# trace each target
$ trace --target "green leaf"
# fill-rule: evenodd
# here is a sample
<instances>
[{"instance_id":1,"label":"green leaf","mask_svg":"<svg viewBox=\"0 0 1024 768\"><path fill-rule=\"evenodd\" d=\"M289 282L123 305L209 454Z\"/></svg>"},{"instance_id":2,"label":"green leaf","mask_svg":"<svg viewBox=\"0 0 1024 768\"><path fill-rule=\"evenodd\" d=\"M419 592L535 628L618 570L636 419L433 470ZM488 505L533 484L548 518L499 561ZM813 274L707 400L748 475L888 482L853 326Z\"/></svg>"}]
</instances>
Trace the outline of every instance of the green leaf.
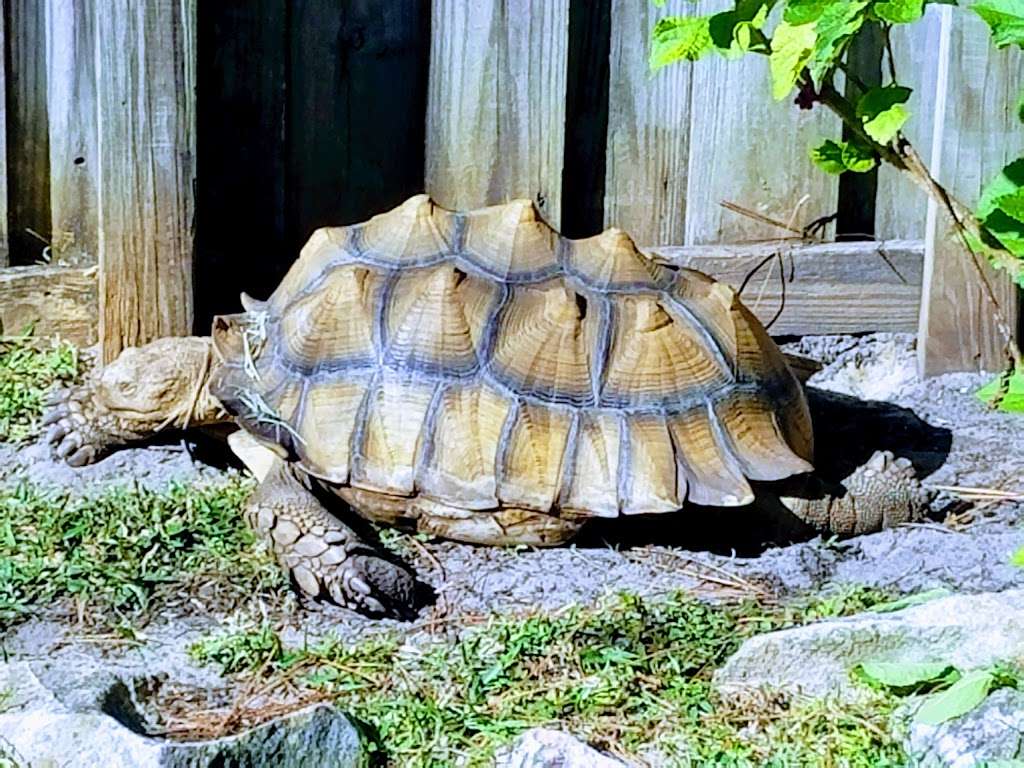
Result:
<instances>
[{"instance_id":1,"label":"green leaf","mask_svg":"<svg viewBox=\"0 0 1024 768\"><path fill-rule=\"evenodd\" d=\"M844 2L835 2L825 9L816 23L816 41L811 59L808 65L814 82L820 85L840 60L846 43L861 27L867 19L867 10L869 6L869 0L848 0Z\"/></svg>"},{"instance_id":2,"label":"green leaf","mask_svg":"<svg viewBox=\"0 0 1024 768\"><path fill-rule=\"evenodd\" d=\"M842 158L842 147L836 142L831 140L827 140L817 147L811 149L811 159L817 166L826 172L832 174L841 174L847 170Z\"/></svg>"},{"instance_id":3,"label":"green leaf","mask_svg":"<svg viewBox=\"0 0 1024 768\"><path fill-rule=\"evenodd\" d=\"M1009 377L1005 394L998 406L999 410L1012 413L1024 413L1024 373L1015 370ZM986 403L992 403L1003 386L1002 374L987 384L976 393L976 397ZM1024 566L1024 559L1019 563L1015 562L1012 564Z\"/></svg>"},{"instance_id":4,"label":"green leaf","mask_svg":"<svg viewBox=\"0 0 1024 768\"><path fill-rule=\"evenodd\" d=\"M848 171L857 172L867 172L875 166L877 160L870 149L854 142L838 142L831 140L826 140L819 146L811 149L811 159L816 165L827 173L836 174Z\"/></svg>"},{"instance_id":5,"label":"green leaf","mask_svg":"<svg viewBox=\"0 0 1024 768\"><path fill-rule=\"evenodd\" d=\"M889 144L906 122L910 113L903 105L908 99L912 91L906 87L892 85L884 87L873 87L863 95L857 104L856 113L862 120L866 131L870 137L881 144Z\"/></svg>"},{"instance_id":6,"label":"green leaf","mask_svg":"<svg viewBox=\"0 0 1024 768\"><path fill-rule=\"evenodd\" d=\"M877 165L877 159L871 149L856 142L843 142L842 153L842 160L848 170L857 173L864 173L869 171Z\"/></svg>"},{"instance_id":7,"label":"green leaf","mask_svg":"<svg viewBox=\"0 0 1024 768\"><path fill-rule=\"evenodd\" d=\"M943 587L936 588L917 593L895 600L877 604L868 608L869 611L879 613L885 613L898 611L906 608L925 603L948 596L952 594L951 590Z\"/></svg>"},{"instance_id":8,"label":"green leaf","mask_svg":"<svg viewBox=\"0 0 1024 768\"><path fill-rule=\"evenodd\" d=\"M873 687L889 688L908 692L922 687L953 683L959 678L959 674L953 666L947 662L865 662L856 666L853 671L855 676Z\"/></svg>"},{"instance_id":9,"label":"green leaf","mask_svg":"<svg viewBox=\"0 0 1024 768\"><path fill-rule=\"evenodd\" d=\"M774 99L779 100L784 99L792 90L813 52L817 38L814 24L791 25L784 21L776 28L772 41L772 51L769 58Z\"/></svg>"},{"instance_id":10,"label":"green leaf","mask_svg":"<svg viewBox=\"0 0 1024 768\"><path fill-rule=\"evenodd\" d=\"M760 50L767 52L767 39L761 31L767 21L768 13L777 0L739 0L733 10L725 11L711 16L709 20L709 29L714 45L721 52L741 55L750 50Z\"/></svg>"},{"instance_id":11,"label":"green leaf","mask_svg":"<svg viewBox=\"0 0 1024 768\"><path fill-rule=\"evenodd\" d=\"M991 30L993 42L998 49L1015 44L1024 48L1024 0L983 0L973 4L970 8L987 23Z\"/></svg>"},{"instance_id":12,"label":"green leaf","mask_svg":"<svg viewBox=\"0 0 1024 768\"><path fill-rule=\"evenodd\" d=\"M836 0L788 0L783 15L783 20L792 25L800 25L817 21L828 6L835 4Z\"/></svg>"},{"instance_id":13,"label":"green leaf","mask_svg":"<svg viewBox=\"0 0 1024 768\"><path fill-rule=\"evenodd\" d=\"M924 11L924 0L886 0L874 3L873 12L880 20L895 24L910 23L920 19Z\"/></svg>"},{"instance_id":14,"label":"green leaf","mask_svg":"<svg viewBox=\"0 0 1024 768\"><path fill-rule=\"evenodd\" d=\"M983 220L999 208L1000 199L1017 192L1024 186L1024 158L1020 158L1005 166L996 177L992 179L982 192L978 205L977 214L978 218Z\"/></svg>"},{"instance_id":15,"label":"green leaf","mask_svg":"<svg viewBox=\"0 0 1024 768\"><path fill-rule=\"evenodd\" d=\"M1020 568L1024 568L1024 545L1015 551L1011 556L1009 563L1013 566Z\"/></svg>"},{"instance_id":16,"label":"green leaf","mask_svg":"<svg viewBox=\"0 0 1024 768\"><path fill-rule=\"evenodd\" d=\"M1018 97L1016 109L1018 118L1021 122L1024 122L1024 92Z\"/></svg>"},{"instance_id":17,"label":"green leaf","mask_svg":"<svg viewBox=\"0 0 1024 768\"><path fill-rule=\"evenodd\" d=\"M928 696L914 716L914 722L929 725L937 725L965 714L980 705L986 698L995 680L993 673L989 670L981 670L967 674L945 691Z\"/></svg>"},{"instance_id":18,"label":"green leaf","mask_svg":"<svg viewBox=\"0 0 1024 768\"><path fill-rule=\"evenodd\" d=\"M658 21L652 33L652 41L649 61L650 69L655 71L669 64L682 60L696 61L714 49L710 33L708 17L667 17Z\"/></svg>"}]
</instances>

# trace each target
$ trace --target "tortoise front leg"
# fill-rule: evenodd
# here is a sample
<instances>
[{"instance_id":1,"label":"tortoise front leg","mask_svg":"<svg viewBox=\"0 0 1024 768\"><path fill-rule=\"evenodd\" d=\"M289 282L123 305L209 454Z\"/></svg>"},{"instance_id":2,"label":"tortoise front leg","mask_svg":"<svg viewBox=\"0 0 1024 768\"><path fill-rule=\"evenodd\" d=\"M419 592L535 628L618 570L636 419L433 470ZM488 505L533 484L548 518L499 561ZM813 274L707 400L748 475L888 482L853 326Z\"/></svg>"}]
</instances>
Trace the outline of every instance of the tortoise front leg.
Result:
<instances>
[{"instance_id":1,"label":"tortoise front leg","mask_svg":"<svg viewBox=\"0 0 1024 768\"><path fill-rule=\"evenodd\" d=\"M246 510L246 519L255 530L269 541L278 560L302 593L312 598L325 600L366 614L408 616L415 610L416 580L408 569L388 558L361 538L355 530L327 511L312 490L310 478L284 461L277 460L249 501Z\"/></svg>"},{"instance_id":2,"label":"tortoise front leg","mask_svg":"<svg viewBox=\"0 0 1024 768\"><path fill-rule=\"evenodd\" d=\"M148 438L166 428L182 429L189 426L202 426L228 421L227 415L209 391L210 375L213 362L213 351L210 339L205 337L162 338L138 348L129 348L110 364L95 372L82 384L56 392L49 400L50 409L43 420L49 428L46 439L57 455L73 466L81 466L96 461L115 447Z\"/></svg>"}]
</instances>

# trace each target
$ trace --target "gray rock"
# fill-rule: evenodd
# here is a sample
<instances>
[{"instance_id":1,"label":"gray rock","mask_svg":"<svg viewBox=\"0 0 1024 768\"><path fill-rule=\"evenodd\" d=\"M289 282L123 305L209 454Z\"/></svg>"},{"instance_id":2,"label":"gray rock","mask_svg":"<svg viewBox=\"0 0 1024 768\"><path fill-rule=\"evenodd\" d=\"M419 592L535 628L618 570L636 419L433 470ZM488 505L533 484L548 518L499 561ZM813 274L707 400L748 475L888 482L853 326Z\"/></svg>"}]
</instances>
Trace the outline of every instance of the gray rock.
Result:
<instances>
[{"instance_id":1,"label":"gray rock","mask_svg":"<svg viewBox=\"0 0 1024 768\"><path fill-rule=\"evenodd\" d=\"M824 621L796 628L749 638L715 675L715 685L724 694L746 689L766 687L815 696L830 695L856 697L860 689L850 679L850 669L862 661L945 661L964 671L1019 657L1024 650L1024 590L1017 589L1004 592L949 596L893 613L864 614L843 619Z\"/></svg>"},{"instance_id":2,"label":"gray rock","mask_svg":"<svg viewBox=\"0 0 1024 768\"><path fill-rule=\"evenodd\" d=\"M0 744L20 768L96 768L203 768L216 765L233 765L251 768L356 768L361 762L360 736L347 717L328 705L314 705L231 737L201 742L173 742L148 736L129 726L143 722L140 714L132 711L124 682L115 685L102 700L120 699L116 718L98 708L89 708L87 702L98 701L91 692L75 701L73 708L64 704L33 672L27 663L0 664L0 690L7 692L0 713Z\"/></svg>"},{"instance_id":3,"label":"gray rock","mask_svg":"<svg viewBox=\"0 0 1024 768\"><path fill-rule=\"evenodd\" d=\"M912 768L979 768L990 761L1020 759L1024 754L1024 692L1008 689L1001 689L991 694L982 705L961 717L936 726L912 723L905 747Z\"/></svg>"},{"instance_id":4,"label":"gray rock","mask_svg":"<svg viewBox=\"0 0 1024 768\"><path fill-rule=\"evenodd\" d=\"M500 752L496 757L496 768L624 768L627 764L601 753L570 735L560 731L541 728L536 728L525 732L508 748Z\"/></svg>"}]
</instances>

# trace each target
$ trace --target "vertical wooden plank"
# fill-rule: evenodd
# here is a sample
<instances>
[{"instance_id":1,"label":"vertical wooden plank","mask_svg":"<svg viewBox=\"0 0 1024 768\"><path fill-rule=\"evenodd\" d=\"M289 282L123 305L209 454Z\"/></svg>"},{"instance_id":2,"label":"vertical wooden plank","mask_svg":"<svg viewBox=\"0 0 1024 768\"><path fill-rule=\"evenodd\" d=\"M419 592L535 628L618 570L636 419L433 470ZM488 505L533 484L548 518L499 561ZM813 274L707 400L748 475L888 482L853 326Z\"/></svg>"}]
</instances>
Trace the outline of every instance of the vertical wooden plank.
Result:
<instances>
[{"instance_id":1,"label":"vertical wooden plank","mask_svg":"<svg viewBox=\"0 0 1024 768\"><path fill-rule=\"evenodd\" d=\"M931 163L932 174L955 195L970 206L976 205L983 188L1004 164L1023 153L1024 139L1015 115L1019 88L1024 75L1024 58L1018 50L997 51L991 43L987 26L973 14L957 12L943 5L938 51L939 69L936 79L935 127ZM970 264L951 231L951 223L933 202L928 209L924 281L918 349L920 372L926 376L955 370L1000 369L1003 363L1003 341L994 324L990 306ZM1018 292L1006 276L984 267L1010 324L1015 325Z\"/></svg>"},{"instance_id":2,"label":"vertical wooden plank","mask_svg":"<svg viewBox=\"0 0 1024 768\"><path fill-rule=\"evenodd\" d=\"M7 171L10 257L13 264L27 264L41 260L49 241L51 228L49 178L49 158L47 116L45 5L37 0L5 0L5 28L7 33L6 65Z\"/></svg>"},{"instance_id":3,"label":"vertical wooden plank","mask_svg":"<svg viewBox=\"0 0 1024 768\"><path fill-rule=\"evenodd\" d=\"M108 0L95 6L99 168L99 265L100 337L104 362L112 359L125 347L141 344L158 337L192 332L193 312L192 281L192 235L195 138L194 111L195 0Z\"/></svg>"},{"instance_id":4,"label":"vertical wooden plank","mask_svg":"<svg viewBox=\"0 0 1024 768\"><path fill-rule=\"evenodd\" d=\"M695 66L683 63L665 68L652 77L648 65L649 38L657 18L668 14L649 2L636 3L631 0L613 0L610 95L605 205L605 223L628 231L636 241L646 244L681 244L686 237L686 211L690 126L690 88ZM694 13L689 7L676 9L683 13Z\"/></svg>"},{"instance_id":5,"label":"vertical wooden plank","mask_svg":"<svg viewBox=\"0 0 1024 768\"><path fill-rule=\"evenodd\" d=\"M238 312L238 294L243 291L262 299L271 293L297 252L287 233L286 136L288 0L228 0L202 4L198 19L197 150L195 292L197 329L209 328L213 315Z\"/></svg>"},{"instance_id":6,"label":"vertical wooden plank","mask_svg":"<svg viewBox=\"0 0 1024 768\"><path fill-rule=\"evenodd\" d=\"M693 65L689 169L686 204L686 244L758 240L786 236L784 231L723 209L719 202L729 201L786 223L793 218L798 227L837 211L837 178L820 172L809 159L810 149L825 138L837 138L840 134L839 119L820 107L806 112L794 105L792 97L780 102L772 100L767 56L746 56L736 62L715 55ZM697 8L702 14L717 10L717 4L704 1Z\"/></svg>"},{"instance_id":7,"label":"vertical wooden plank","mask_svg":"<svg viewBox=\"0 0 1024 768\"><path fill-rule=\"evenodd\" d=\"M47 92L49 137L50 197L52 218L51 263L79 266L95 263L98 249L98 208L96 132L94 0L46 0L46 53L48 88Z\"/></svg>"},{"instance_id":8,"label":"vertical wooden plank","mask_svg":"<svg viewBox=\"0 0 1024 768\"><path fill-rule=\"evenodd\" d=\"M394 206L423 189L423 178L429 7L427 0L354 0L342 4L332 0L294 0L289 4L291 17L287 131L288 139L288 196L292 209L293 243L299 247L316 227L352 223Z\"/></svg>"},{"instance_id":9,"label":"vertical wooden plank","mask_svg":"<svg viewBox=\"0 0 1024 768\"><path fill-rule=\"evenodd\" d=\"M915 24L895 26L892 35L892 43L899 83L913 88L910 104L911 116L904 129L905 134L924 159L931 157L937 73L941 6L929 5L925 19ZM927 195L901 173L890 167L883 165L879 170L875 223L876 236L881 239L924 239L928 204ZM888 83L888 67L883 76Z\"/></svg>"},{"instance_id":10,"label":"vertical wooden plank","mask_svg":"<svg viewBox=\"0 0 1024 768\"><path fill-rule=\"evenodd\" d=\"M0 0L0 269L9 264L8 221L7 155L6 98L6 82L5 71L7 43L4 32L4 23L5 19L4 0Z\"/></svg>"},{"instance_id":11,"label":"vertical wooden plank","mask_svg":"<svg viewBox=\"0 0 1024 768\"><path fill-rule=\"evenodd\" d=\"M560 226L562 165L563 161L567 56L568 0L533 3L528 0L435 0L433 4L427 132L426 184L428 192L443 206L464 209L503 202L515 198L532 198L552 226Z\"/></svg>"}]
</instances>

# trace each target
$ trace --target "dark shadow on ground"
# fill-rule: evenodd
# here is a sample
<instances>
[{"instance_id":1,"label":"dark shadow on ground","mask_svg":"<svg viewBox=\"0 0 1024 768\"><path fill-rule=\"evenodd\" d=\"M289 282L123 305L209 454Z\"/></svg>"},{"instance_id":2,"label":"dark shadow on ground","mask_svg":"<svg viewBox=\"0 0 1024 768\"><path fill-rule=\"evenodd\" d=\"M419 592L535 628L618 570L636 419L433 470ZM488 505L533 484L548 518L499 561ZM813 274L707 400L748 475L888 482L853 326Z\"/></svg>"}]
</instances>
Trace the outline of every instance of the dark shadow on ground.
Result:
<instances>
[{"instance_id":1,"label":"dark shadow on ground","mask_svg":"<svg viewBox=\"0 0 1024 768\"><path fill-rule=\"evenodd\" d=\"M815 465L819 474L827 480L837 483L867 461L876 450L890 450L895 457L906 457L912 461L919 478L924 478L936 471L946 461L952 446L951 430L927 423L911 410L882 401L866 401L809 387L807 393L814 427L815 443ZM582 547L639 547L653 544L742 556L756 556L770 547L812 537L815 533L791 519L773 519L754 505L738 508L688 507L678 513L594 521L584 529L576 543Z\"/></svg>"}]
</instances>

